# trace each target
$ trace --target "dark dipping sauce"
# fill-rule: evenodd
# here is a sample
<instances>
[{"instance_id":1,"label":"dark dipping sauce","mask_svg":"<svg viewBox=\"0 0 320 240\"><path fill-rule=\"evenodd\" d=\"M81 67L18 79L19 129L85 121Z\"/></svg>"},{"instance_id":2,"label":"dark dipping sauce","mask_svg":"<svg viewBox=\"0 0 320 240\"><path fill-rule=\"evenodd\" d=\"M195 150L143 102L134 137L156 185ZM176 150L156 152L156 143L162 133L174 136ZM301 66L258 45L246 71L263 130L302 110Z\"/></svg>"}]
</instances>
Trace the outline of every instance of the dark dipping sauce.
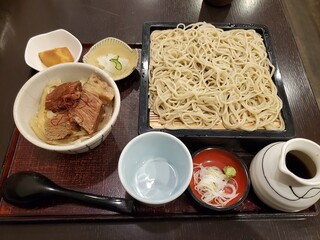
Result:
<instances>
[{"instance_id":1,"label":"dark dipping sauce","mask_svg":"<svg viewBox=\"0 0 320 240\"><path fill-rule=\"evenodd\" d=\"M290 171L297 176L304 179L310 179L314 177L316 172L316 166L313 159L311 157L304 153L300 151L291 151L287 153L285 161L287 167L289 171Z\"/></svg>"}]
</instances>

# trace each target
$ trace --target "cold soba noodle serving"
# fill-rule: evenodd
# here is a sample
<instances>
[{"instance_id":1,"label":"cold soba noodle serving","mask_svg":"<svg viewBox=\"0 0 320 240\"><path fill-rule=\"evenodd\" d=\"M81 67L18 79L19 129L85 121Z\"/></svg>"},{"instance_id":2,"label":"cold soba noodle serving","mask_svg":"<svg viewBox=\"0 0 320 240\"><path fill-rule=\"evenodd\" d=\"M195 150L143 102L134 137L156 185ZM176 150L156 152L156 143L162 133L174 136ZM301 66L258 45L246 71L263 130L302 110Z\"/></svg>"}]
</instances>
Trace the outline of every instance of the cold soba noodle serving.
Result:
<instances>
[{"instance_id":1,"label":"cold soba noodle serving","mask_svg":"<svg viewBox=\"0 0 320 240\"><path fill-rule=\"evenodd\" d=\"M151 121L156 122L156 127L171 129L191 128L196 129L234 129L250 131L259 129L274 130L282 130L286 127L280 113L282 106L282 100L278 97L276 87L272 80L272 76L274 72L274 66L270 63L262 37L256 31L240 29L226 31L217 28L210 24L202 22L188 25L180 24L174 29L153 31L151 35L150 49L149 82L149 104Z\"/></svg>"}]
</instances>

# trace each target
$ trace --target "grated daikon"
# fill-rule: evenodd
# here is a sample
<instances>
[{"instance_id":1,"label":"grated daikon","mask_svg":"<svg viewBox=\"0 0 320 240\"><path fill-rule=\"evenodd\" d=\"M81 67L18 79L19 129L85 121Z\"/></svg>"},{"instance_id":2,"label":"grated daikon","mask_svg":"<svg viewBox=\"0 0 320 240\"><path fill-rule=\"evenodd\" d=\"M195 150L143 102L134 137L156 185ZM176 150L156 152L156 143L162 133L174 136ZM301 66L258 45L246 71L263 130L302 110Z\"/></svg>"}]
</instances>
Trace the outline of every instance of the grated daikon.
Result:
<instances>
[{"instance_id":1,"label":"grated daikon","mask_svg":"<svg viewBox=\"0 0 320 240\"><path fill-rule=\"evenodd\" d=\"M225 206L233 199L238 195L237 191L238 189L238 185L237 181L233 178L228 177L222 170L215 166L206 167L201 164L194 164L194 171L193 175L195 187L195 189L201 196L201 200L210 205L217 207L221 207Z\"/></svg>"}]
</instances>

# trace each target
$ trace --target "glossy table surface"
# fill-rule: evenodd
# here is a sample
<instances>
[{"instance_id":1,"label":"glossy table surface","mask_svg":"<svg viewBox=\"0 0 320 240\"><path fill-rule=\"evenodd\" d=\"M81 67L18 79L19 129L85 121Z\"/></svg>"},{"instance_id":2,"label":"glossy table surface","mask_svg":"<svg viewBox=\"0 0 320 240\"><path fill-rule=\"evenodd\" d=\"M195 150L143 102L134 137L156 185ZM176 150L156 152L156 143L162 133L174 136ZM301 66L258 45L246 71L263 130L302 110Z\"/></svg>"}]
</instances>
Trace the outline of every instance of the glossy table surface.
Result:
<instances>
[{"instance_id":1,"label":"glossy table surface","mask_svg":"<svg viewBox=\"0 0 320 240\"><path fill-rule=\"evenodd\" d=\"M13 103L18 90L30 76L30 69L24 62L24 49L29 38L38 34L61 28L68 30L76 36L83 43L93 43L110 36L117 37L128 43L141 43L142 29L143 22L194 22L198 21L265 24L269 29L274 50L292 113L297 137L304 137L320 143L320 114L303 68L293 36L284 14L281 0L234 0L231 6L220 8L211 7L200 0L134 0L130 1L122 0L115 1L107 0L72 0L68 1L60 0L1 0L0 5L0 68L1 78L0 83L1 113L0 126L1 130L0 147L0 163L4 161L14 127L12 112ZM272 219L240 221L232 220L205 219L138 221L93 221L54 223L22 223L16 224L0 223L0 239L15 239L19 238L30 239L94 239L210 239L319 239L320 234L319 230L320 216L299 220L276 220Z\"/></svg>"}]
</instances>

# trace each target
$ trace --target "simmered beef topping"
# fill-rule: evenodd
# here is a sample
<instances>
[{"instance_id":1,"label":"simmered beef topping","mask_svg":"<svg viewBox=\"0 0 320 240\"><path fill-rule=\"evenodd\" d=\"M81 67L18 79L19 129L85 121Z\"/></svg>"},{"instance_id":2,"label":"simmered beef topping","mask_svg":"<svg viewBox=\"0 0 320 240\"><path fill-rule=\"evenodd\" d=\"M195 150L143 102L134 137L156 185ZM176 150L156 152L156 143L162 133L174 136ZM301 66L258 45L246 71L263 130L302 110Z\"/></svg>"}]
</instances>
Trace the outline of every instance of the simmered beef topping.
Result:
<instances>
[{"instance_id":1,"label":"simmered beef topping","mask_svg":"<svg viewBox=\"0 0 320 240\"><path fill-rule=\"evenodd\" d=\"M80 98L80 95L82 90L82 86L80 81L75 81L77 82L71 82L63 83L55 88L54 90L47 95L45 106L48 110L55 112L68 109L74 107L77 103Z\"/></svg>"},{"instance_id":2,"label":"simmered beef topping","mask_svg":"<svg viewBox=\"0 0 320 240\"><path fill-rule=\"evenodd\" d=\"M104 104L109 103L113 100L114 96L114 91L112 87L108 85L108 83L104 81L101 81L96 74L92 74L89 78L89 80L83 85L83 89L97 96L102 100Z\"/></svg>"},{"instance_id":3,"label":"simmered beef topping","mask_svg":"<svg viewBox=\"0 0 320 240\"><path fill-rule=\"evenodd\" d=\"M87 82L82 86L80 81L64 83L56 87L52 92L47 95L45 105L46 110L50 110L54 113L52 115L45 124L45 135L50 140L54 140L63 139L72 134L73 131L77 131L81 127L89 134L96 132L99 124L103 119L104 111L104 104L111 103L114 97L114 93L113 88L109 86L106 82L100 80L96 74L92 74Z\"/></svg>"},{"instance_id":4,"label":"simmered beef topping","mask_svg":"<svg viewBox=\"0 0 320 240\"><path fill-rule=\"evenodd\" d=\"M69 109L69 115L71 119L72 119L78 124L82 127L90 134L91 134L96 131L99 123L102 119L102 114L104 113L103 109L103 105L101 100L98 97L91 93L86 91L82 91L80 100L76 107Z\"/></svg>"},{"instance_id":5,"label":"simmered beef topping","mask_svg":"<svg viewBox=\"0 0 320 240\"><path fill-rule=\"evenodd\" d=\"M63 139L72 134L72 131L77 131L78 127L76 123L70 119L69 115L67 111L62 111L54 114L52 118L49 119L49 121L46 121L44 126L45 130L45 134L48 139L52 140L56 140Z\"/></svg>"}]
</instances>

